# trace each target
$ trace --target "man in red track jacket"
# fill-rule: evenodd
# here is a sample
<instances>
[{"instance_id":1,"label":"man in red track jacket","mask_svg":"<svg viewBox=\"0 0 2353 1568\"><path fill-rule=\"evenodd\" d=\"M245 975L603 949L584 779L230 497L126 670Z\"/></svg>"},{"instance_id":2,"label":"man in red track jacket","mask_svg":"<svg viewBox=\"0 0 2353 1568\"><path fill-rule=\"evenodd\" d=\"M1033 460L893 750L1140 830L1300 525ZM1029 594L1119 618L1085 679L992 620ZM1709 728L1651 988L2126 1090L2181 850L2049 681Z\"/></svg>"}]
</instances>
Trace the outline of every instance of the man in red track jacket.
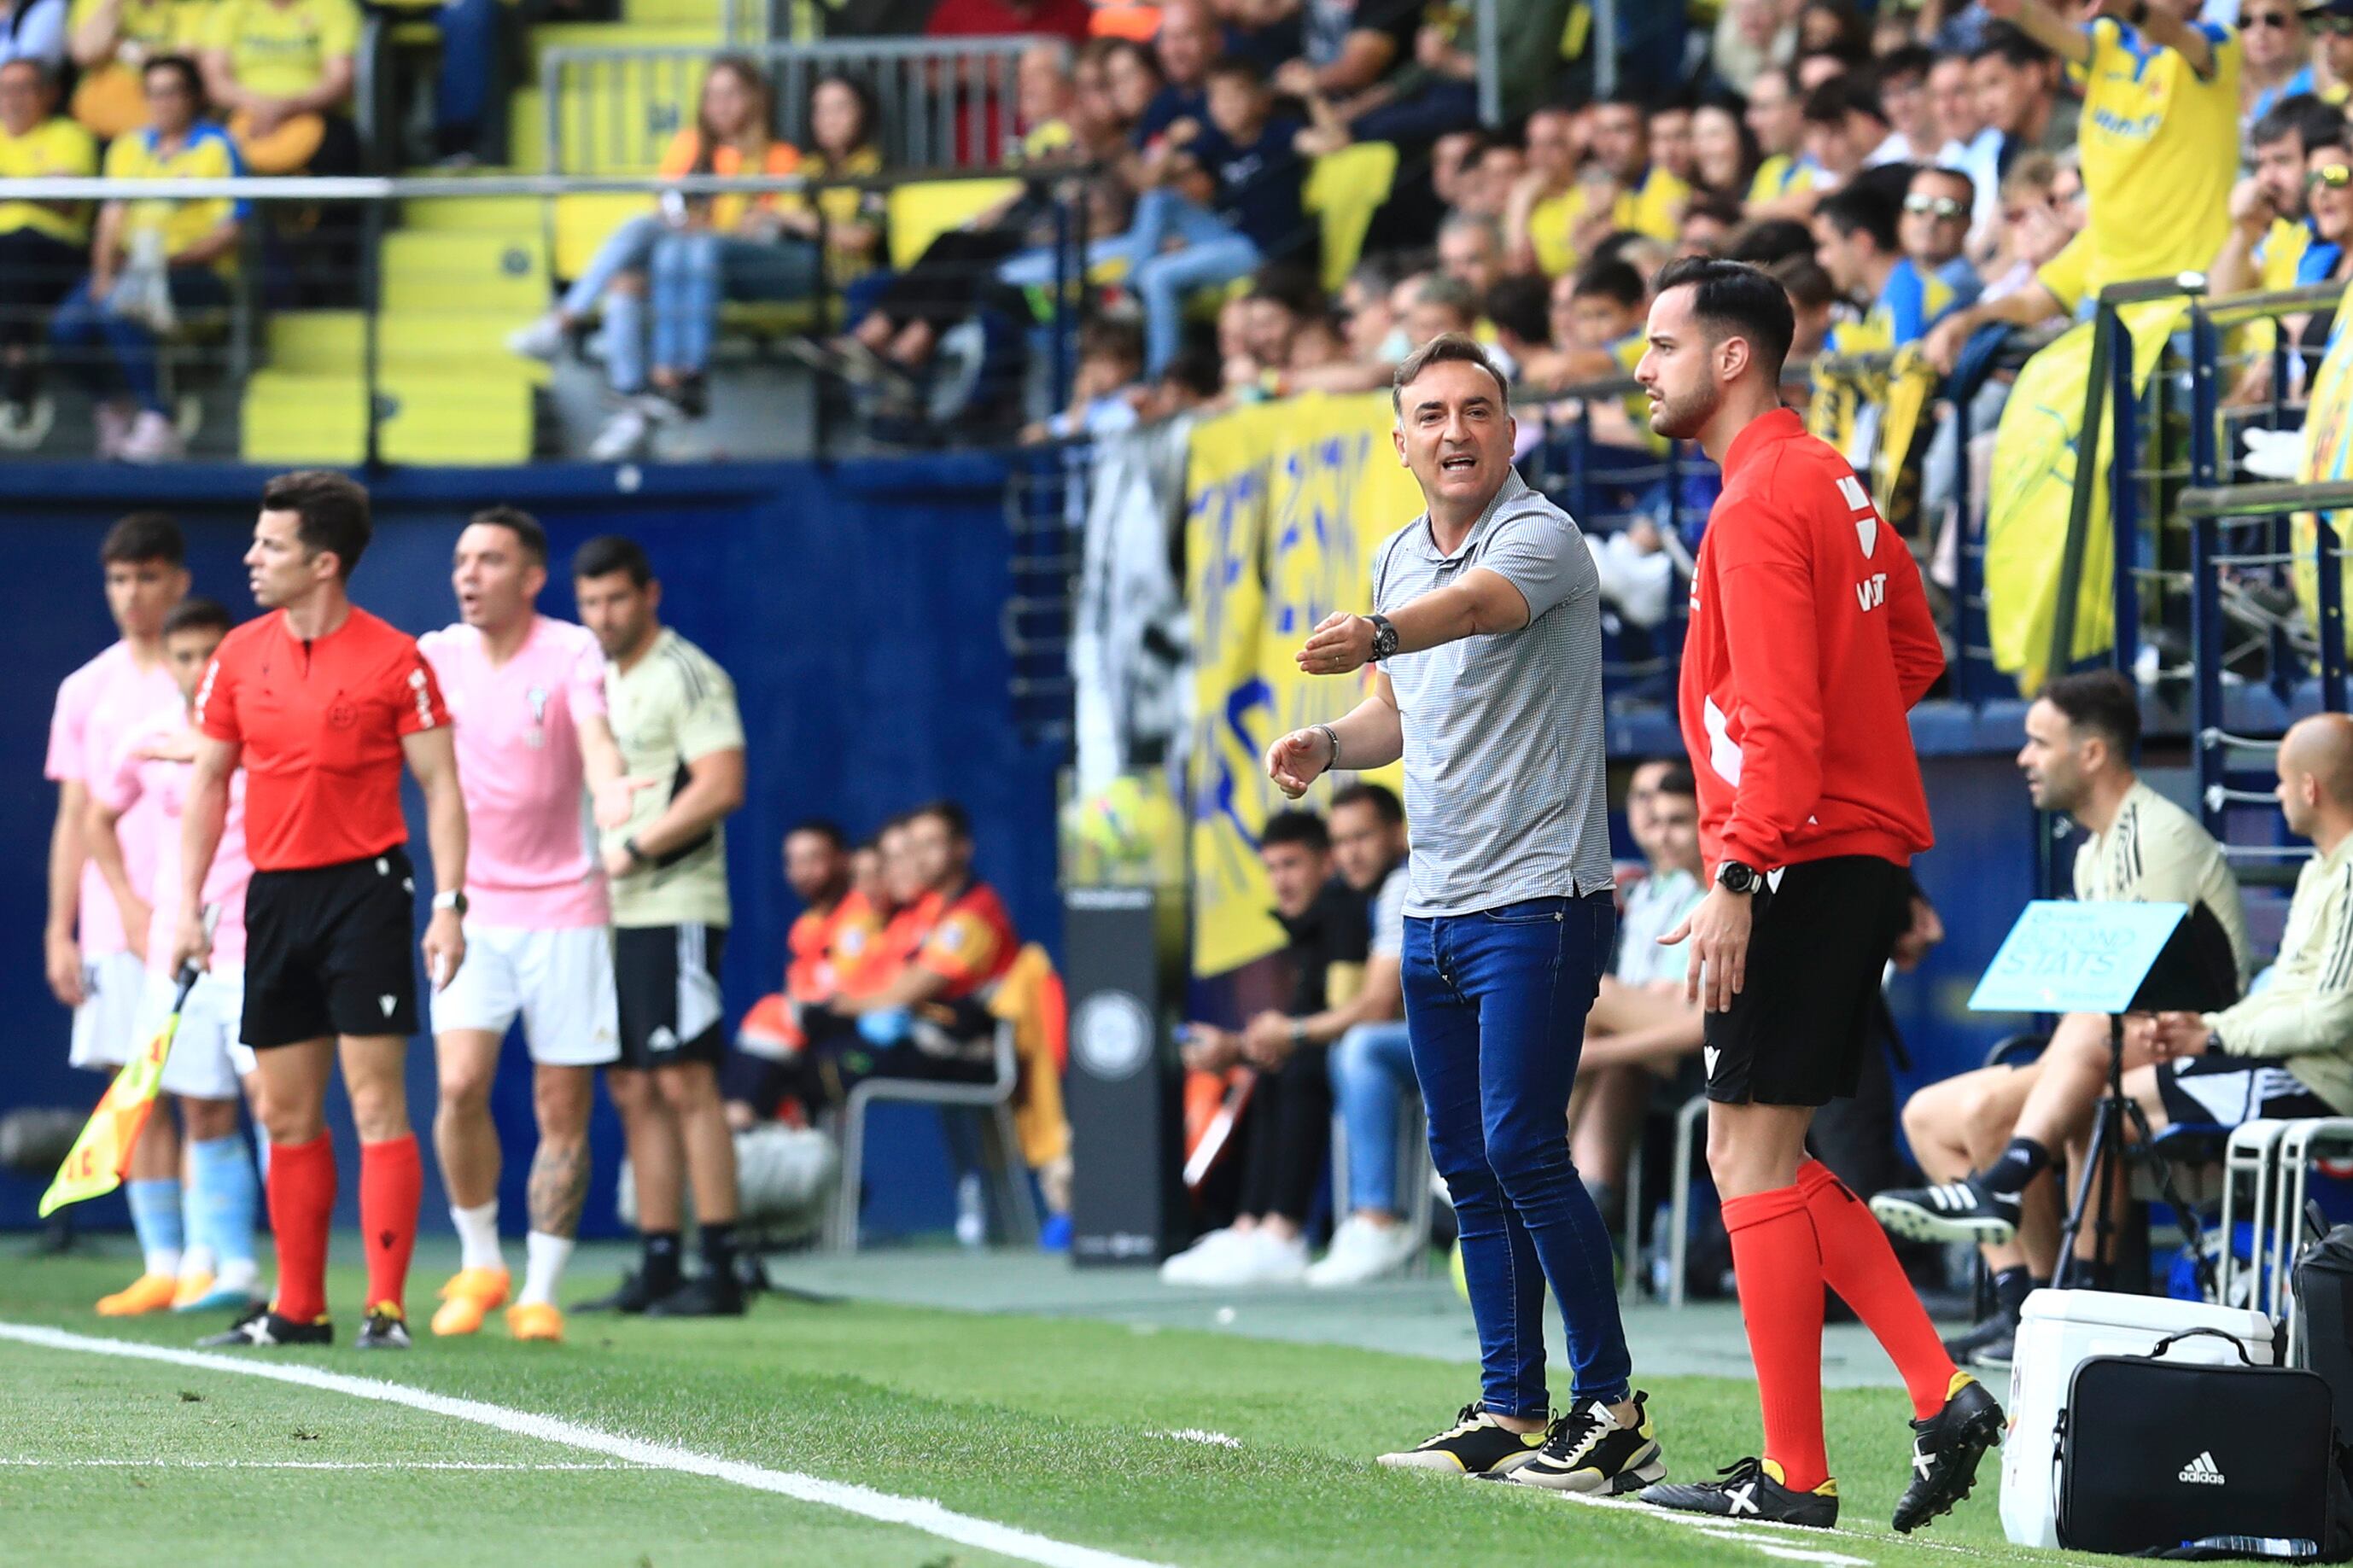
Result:
<instances>
[{"instance_id":1,"label":"man in red track jacket","mask_svg":"<svg viewBox=\"0 0 2353 1568\"><path fill-rule=\"evenodd\" d=\"M1735 262L1679 262L1662 274L1639 369L1657 434L1696 441L1722 467L1723 485L1698 557L1680 687L1681 726L1699 788L1702 848L1715 885L1668 942L1691 938L1690 994L1705 1002L1710 1164L1720 1192L1763 1409L1766 1451L1710 1483L1651 1486L1643 1500L1674 1509L1829 1527L1839 1510L1821 1433L1820 1337L1825 1284L1862 1317L1902 1371L1916 1419L1913 1475L1894 1518L1903 1532L1948 1510L1968 1492L1983 1451L2000 1436L2002 1412L1985 1388L1955 1368L1867 1207L1804 1150L1814 1110L1855 1088L1884 964L1908 921L1908 863L1933 837L1906 714L1943 668L1916 568L1844 460L1778 404L1779 374L1794 329L1786 295L1766 274Z\"/></svg>"}]
</instances>

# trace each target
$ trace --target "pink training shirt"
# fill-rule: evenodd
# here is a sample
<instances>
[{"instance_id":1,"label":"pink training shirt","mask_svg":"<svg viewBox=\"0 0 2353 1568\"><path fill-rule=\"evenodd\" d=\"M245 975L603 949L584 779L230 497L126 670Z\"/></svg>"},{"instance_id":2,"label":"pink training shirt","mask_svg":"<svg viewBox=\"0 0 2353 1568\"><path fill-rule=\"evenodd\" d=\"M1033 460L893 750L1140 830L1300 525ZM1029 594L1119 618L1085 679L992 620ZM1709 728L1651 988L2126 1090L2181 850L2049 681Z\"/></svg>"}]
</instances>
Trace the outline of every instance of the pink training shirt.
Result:
<instances>
[{"instance_id":1,"label":"pink training shirt","mask_svg":"<svg viewBox=\"0 0 2353 1568\"><path fill-rule=\"evenodd\" d=\"M160 661L150 670L141 671L127 642L118 642L74 672L60 684L53 715L44 774L53 782L79 782L87 787L111 773L128 734L158 715L178 720L185 702L168 668ZM85 963L124 951L127 944L120 910L94 863L84 863L79 905L79 937ZM153 887L161 811L142 801L121 818L118 835L133 888Z\"/></svg>"},{"instance_id":2,"label":"pink training shirt","mask_svg":"<svg viewBox=\"0 0 2353 1568\"><path fill-rule=\"evenodd\" d=\"M522 645L501 667L490 662L480 631L460 623L417 639L452 716L459 778L469 822L467 890L470 918L490 925L541 930L601 926L609 920L607 892L586 814L586 778L577 727L581 718L605 716L604 658L592 633L576 625L537 615Z\"/></svg>"},{"instance_id":3,"label":"pink training shirt","mask_svg":"<svg viewBox=\"0 0 2353 1568\"><path fill-rule=\"evenodd\" d=\"M151 972L169 979L183 867L182 829L194 764L142 754L148 744L191 728L184 715L169 721L152 721L128 737L107 779L90 784L91 795L128 822L134 809L153 805L159 822L153 879L146 893L155 911L144 962ZM246 774L241 768L231 773L228 806L222 835L201 893L204 906L216 911L210 963L214 968L242 967L246 952L245 907L252 868L248 852L245 824Z\"/></svg>"}]
</instances>

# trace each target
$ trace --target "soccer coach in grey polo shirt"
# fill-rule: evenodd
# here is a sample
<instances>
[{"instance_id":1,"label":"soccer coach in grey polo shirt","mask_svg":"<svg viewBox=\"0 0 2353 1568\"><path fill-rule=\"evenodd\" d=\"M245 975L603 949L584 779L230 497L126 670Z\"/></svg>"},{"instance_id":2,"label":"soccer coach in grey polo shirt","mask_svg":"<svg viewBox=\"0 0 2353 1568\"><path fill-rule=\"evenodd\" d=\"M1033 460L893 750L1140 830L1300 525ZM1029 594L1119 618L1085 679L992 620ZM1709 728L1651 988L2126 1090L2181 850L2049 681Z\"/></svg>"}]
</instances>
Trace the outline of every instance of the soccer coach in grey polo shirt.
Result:
<instances>
[{"instance_id":1,"label":"soccer coach in grey polo shirt","mask_svg":"<svg viewBox=\"0 0 2353 1568\"><path fill-rule=\"evenodd\" d=\"M1402 758L1413 850L1402 973L1413 1058L1428 1116L1432 1159L1455 1200L1463 1267L1482 1344L1482 1392L1444 1431L1383 1461L1603 1494L1630 1491L1665 1473L1641 1394L1633 1393L1605 1226L1569 1158L1565 1119L1587 1016L1611 953L1616 921L1606 824L1598 573L1575 523L1515 474L1507 385L1475 341L1448 333L1409 356L1395 374L1396 447L1419 485L1428 510L1380 546L1372 567L1374 614L1328 616L1297 656L1308 673L1342 675L1376 663L1372 694L1341 721L1291 732L1269 747L1268 774L1293 798L1327 769L1374 769ZM1563 1415L1552 1420L1540 1312L1547 1281L1563 1308L1576 1384Z\"/></svg>"}]
</instances>

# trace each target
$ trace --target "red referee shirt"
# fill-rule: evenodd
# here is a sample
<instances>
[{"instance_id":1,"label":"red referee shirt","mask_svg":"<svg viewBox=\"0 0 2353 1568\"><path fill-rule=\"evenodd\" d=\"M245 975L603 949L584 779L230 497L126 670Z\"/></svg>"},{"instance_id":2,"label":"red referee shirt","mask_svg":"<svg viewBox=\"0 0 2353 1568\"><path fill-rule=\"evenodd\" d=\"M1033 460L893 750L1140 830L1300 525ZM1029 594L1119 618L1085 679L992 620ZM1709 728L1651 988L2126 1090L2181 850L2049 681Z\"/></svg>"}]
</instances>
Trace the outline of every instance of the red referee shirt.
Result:
<instances>
[{"instance_id":1,"label":"red referee shirt","mask_svg":"<svg viewBox=\"0 0 2353 1568\"><path fill-rule=\"evenodd\" d=\"M404 761L400 738L449 722L438 686L414 638L354 605L342 627L311 642L292 635L284 614L273 613L235 628L220 645L197 696L197 723L213 739L239 743L248 777L247 818L251 860L257 871L327 866L377 855L406 840L399 791Z\"/></svg>"},{"instance_id":2,"label":"red referee shirt","mask_svg":"<svg viewBox=\"0 0 2353 1568\"><path fill-rule=\"evenodd\" d=\"M1764 869L1838 856L1873 855L1901 865L1933 844L1932 828L1906 715L1945 667L1911 552L1882 519L1847 462L1785 408L1755 420L1734 439L1723 460L1723 483L1698 553L1680 681L1680 725L1698 785L1701 848L1710 866L1733 858Z\"/></svg>"}]
</instances>

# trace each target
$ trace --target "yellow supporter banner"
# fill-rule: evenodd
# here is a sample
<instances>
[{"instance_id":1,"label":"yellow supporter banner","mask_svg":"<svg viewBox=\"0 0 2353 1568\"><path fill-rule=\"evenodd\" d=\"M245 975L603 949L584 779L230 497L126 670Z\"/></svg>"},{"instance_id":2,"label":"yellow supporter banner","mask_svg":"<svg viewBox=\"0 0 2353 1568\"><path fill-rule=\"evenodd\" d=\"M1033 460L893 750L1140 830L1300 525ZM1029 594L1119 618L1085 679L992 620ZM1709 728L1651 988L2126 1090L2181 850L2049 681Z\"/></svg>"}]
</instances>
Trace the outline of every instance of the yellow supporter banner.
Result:
<instances>
[{"instance_id":1,"label":"yellow supporter banner","mask_svg":"<svg viewBox=\"0 0 2353 1568\"><path fill-rule=\"evenodd\" d=\"M169 1016L139 1055L116 1075L66 1157L37 1210L42 1218L66 1205L100 1196L116 1189L128 1167L132 1152L154 1106L163 1071L194 973L186 970Z\"/></svg>"},{"instance_id":2,"label":"yellow supporter banner","mask_svg":"<svg viewBox=\"0 0 2353 1568\"><path fill-rule=\"evenodd\" d=\"M1257 853L1258 837L1268 816L1286 804L1263 773L1261 758L1274 737L1291 729L1339 718L1360 700L1364 683L1305 676L1293 659L1314 625L1335 609L1368 609L1370 556L1379 542L1421 511L1419 489L1394 453L1391 408L1384 395L1312 395L1243 409L1196 426L1188 452L1187 556L1196 689L1191 788L1196 974L1218 974L1276 951L1284 942Z\"/></svg>"},{"instance_id":3,"label":"yellow supporter banner","mask_svg":"<svg viewBox=\"0 0 2353 1568\"><path fill-rule=\"evenodd\" d=\"M2073 491L2079 475L2079 437L2091 359L2093 327L2084 323L2036 353L2021 370L1998 426L1988 504L1983 568L1989 639L1996 667L2014 676L2022 693L2034 694L2044 683ZM2106 652L2114 644L2112 515L2107 485L2111 426L2102 428L2089 481L2094 487L2079 585L2072 656L2078 660ZM2122 317L2133 341L2135 385L2143 387L2186 307L2179 300L2126 308Z\"/></svg>"},{"instance_id":4,"label":"yellow supporter banner","mask_svg":"<svg viewBox=\"0 0 2353 1568\"><path fill-rule=\"evenodd\" d=\"M2353 333L2347 331L2346 307L2353 304L2353 288L2348 288L2347 298L2340 302L2325 356L2312 379L2298 480L2305 483L2339 481L2353 476ZM2293 518L2294 581L2307 623L2316 630L2320 625L2315 513L2299 511ZM2335 510L2328 514L2341 549L2353 514ZM2340 608L2348 602L2344 594L2353 587L2353 563L2340 556Z\"/></svg>"}]
</instances>

